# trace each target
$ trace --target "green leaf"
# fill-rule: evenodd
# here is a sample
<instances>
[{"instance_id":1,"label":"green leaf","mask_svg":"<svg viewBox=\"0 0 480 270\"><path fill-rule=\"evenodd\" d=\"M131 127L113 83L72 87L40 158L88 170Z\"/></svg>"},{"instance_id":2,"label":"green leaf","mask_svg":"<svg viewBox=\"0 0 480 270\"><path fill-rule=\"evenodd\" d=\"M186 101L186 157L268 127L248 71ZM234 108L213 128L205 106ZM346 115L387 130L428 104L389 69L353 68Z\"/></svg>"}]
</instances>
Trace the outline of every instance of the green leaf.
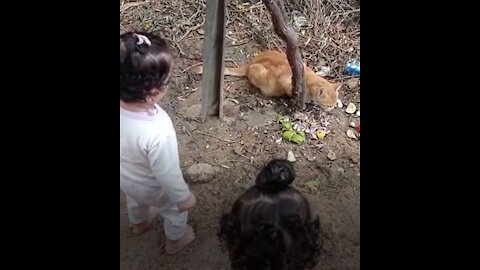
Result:
<instances>
[{"instance_id":1,"label":"green leaf","mask_svg":"<svg viewBox=\"0 0 480 270\"><path fill-rule=\"evenodd\" d=\"M320 180L317 178L315 178L305 183L305 186L311 190L313 191L317 191L320 184Z\"/></svg>"},{"instance_id":2,"label":"green leaf","mask_svg":"<svg viewBox=\"0 0 480 270\"><path fill-rule=\"evenodd\" d=\"M278 114L277 119L278 122L284 124L282 123L288 122L290 121L288 117L286 116L279 115Z\"/></svg>"},{"instance_id":3,"label":"green leaf","mask_svg":"<svg viewBox=\"0 0 480 270\"><path fill-rule=\"evenodd\" d=\"M282 130L291 130L292 128L292 124L289 122L285 122L283 123L282 124Z\"/></svg>"},{"instance_id":4,"label":"green leaf","mask_svg":"<svg viewBox=\"0 0 480 270\"><path fill-rule=\"evenodd\" d=\"M287 130L283 132L282 135L283 139L288 140L286 141L290 141L295 134L294 131L288 130Z\"/></svg>"},{"instance_id":5,"label":"green leaf","mask_svg":"<svg viewBox=\"0 0 480 270\"><path fill-rule=\"evenodd\" d=\"M304 142L305 138L305 137L299 134L295 134L291 137L291 141L293 141L295 143L300 144Z\"/></svg>"}]
</instances>

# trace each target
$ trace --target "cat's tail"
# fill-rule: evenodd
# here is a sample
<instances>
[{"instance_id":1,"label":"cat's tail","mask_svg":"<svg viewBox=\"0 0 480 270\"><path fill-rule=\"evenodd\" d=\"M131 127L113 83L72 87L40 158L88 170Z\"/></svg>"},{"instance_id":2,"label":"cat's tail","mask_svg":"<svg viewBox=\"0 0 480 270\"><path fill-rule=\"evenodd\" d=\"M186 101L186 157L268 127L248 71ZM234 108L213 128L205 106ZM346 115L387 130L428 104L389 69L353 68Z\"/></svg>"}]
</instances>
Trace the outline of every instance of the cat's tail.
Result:
<instances>
[{"instance_id":1,"label":"cat's tail","mask_svg":"<svg viewBox=\"0 0 480 270\"><path fill-rule=\"evenodd\" d=\"M231 76L237 76L242 77L247 75L247 73L248 65L244 65L237 68L229 68L227 66L224 70L224 75Z\"/></svg>"},{"instance_id":2,"label":"cat's tail","mask_svg":"<svg viewBox=\"0 0 480 270\"><path fill-rule=\"evenodd\" d=\"M230 76L234 76L241 77L246 76L248 67L248 65L244 65L237 68L231 68L225 67L224 71L224 75ZM198 65L192 69L192 73L200 75L203 74L203 65Z\"/></svg>"}]
</instances>

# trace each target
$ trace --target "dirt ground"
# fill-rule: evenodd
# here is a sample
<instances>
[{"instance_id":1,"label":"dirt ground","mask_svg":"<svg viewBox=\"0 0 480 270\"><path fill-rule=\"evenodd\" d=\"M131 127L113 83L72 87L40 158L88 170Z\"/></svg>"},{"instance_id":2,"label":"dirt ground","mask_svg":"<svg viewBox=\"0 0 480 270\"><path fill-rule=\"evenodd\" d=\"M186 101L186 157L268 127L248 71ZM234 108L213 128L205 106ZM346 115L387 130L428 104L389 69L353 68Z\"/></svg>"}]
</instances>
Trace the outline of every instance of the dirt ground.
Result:
<instances>
[{"instance_id":1,"label":"dirt ground","mask_svg":"<svg viewBox=\"0 0 480 270\"><path fill-rule=\"evenodd\" d=\"M358 80L353 84L344 77L332 76L332 80L345 82L340 95L344 108L335 108L329 115L329 133L321 140L308 139L302 146L280 140L280 128L275 116L284 112L285 102L281 99L268 99L263 97L242 78L225 77L224 122L214 119L201 123L198 119L201 107L201 76L192 74L189 69L201 60L203 38L200 31L192 31L174 45L181 48L177 53L174 75L166 97L160 104L170 115L177 131L180 156L185 177L198 199L198 204L190 213L190 222L196 230L197 237L194 243L176 256L167 256L163 250L164 238L161 218L156 221L152 229L140 236L133 236L128 225L124 198L120 191L120 269L129 270L168 269L230 269L227 253L223 251L216 237L219 219L223 212L227 211L236 197L249 186L260 168L272 158L286 158L288 152L292 151L296 159L294 163L298 178L293 185L303 192L311 204L313 212L320 217L322 230L323 250L320 260L315 269L360 269L360 140L347 137L351 122L360 123L360 116L344 112L347 103L354 103L360 110L360 85ZM240 45L227 42L225 58L227 67L243 64L254 54L267 48L255 39ZM121 31L138 29L138 25L129 22L121 22ZM233 23L227 26L228 31L239 31ZM322 111L317 107L309 104L310 111ZM138 19L143 23L147 19Z\"/></svg>"}]
</instances>

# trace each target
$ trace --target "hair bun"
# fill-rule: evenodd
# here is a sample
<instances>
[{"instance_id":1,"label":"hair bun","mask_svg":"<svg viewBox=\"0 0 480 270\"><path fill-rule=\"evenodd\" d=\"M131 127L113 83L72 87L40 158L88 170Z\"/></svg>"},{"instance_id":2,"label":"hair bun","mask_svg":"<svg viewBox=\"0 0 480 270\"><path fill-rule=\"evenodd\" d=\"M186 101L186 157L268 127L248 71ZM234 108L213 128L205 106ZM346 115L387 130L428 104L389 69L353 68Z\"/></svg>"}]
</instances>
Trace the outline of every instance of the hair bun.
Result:
<instances>
[{"instance_id":1,"label":"hair bun","mask_svg":"<svg viewBox=\"0 0 480 270\"><path fill-rule=\"evenodd\" d=\"M265 191L271 191L273 192L282 190L288 188L290 184L294 181L295 177L295 173L294 169L292 165L288 160L280 159L274 159L269 162L261 171L257 177L256 182L256 186Z\"/></svg>"}]
</instances>

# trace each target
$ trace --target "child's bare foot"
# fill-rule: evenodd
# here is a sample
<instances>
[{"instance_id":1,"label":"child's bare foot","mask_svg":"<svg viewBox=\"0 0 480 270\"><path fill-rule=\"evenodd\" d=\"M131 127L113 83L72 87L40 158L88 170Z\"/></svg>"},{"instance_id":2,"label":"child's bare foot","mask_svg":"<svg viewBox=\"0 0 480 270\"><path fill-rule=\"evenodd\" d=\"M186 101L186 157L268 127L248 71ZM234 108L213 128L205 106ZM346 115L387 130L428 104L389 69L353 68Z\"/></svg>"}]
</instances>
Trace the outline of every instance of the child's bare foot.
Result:
<instances>
[{"instance_id":1,"label":"child's bare foot","mask_svg":"<svg viewBox=\"0 0 480 270\"><path fill-rule=\"evenodd\" d=\"M138 235L142 234L143 233L148 230L157 216L158 212L158 209L151 206L148 212L147 220L139 224L136 224L132 225L132 230L133 234Z\"/></svg>"},{"instance_id":2,"label":"child's bare foot","mask_svg":"<svg viewBox=\"0 0 480 270\"><path fill-rule=\"evenodd\" d=\"M172 255L173 255L179 252L183 249L189 244L195 240L195 233L192 227L188 226L183 237L181 239L177 240L171 240L167 238L166 240L165 249L167 254Z\"/></svg>"}]
</instances>

